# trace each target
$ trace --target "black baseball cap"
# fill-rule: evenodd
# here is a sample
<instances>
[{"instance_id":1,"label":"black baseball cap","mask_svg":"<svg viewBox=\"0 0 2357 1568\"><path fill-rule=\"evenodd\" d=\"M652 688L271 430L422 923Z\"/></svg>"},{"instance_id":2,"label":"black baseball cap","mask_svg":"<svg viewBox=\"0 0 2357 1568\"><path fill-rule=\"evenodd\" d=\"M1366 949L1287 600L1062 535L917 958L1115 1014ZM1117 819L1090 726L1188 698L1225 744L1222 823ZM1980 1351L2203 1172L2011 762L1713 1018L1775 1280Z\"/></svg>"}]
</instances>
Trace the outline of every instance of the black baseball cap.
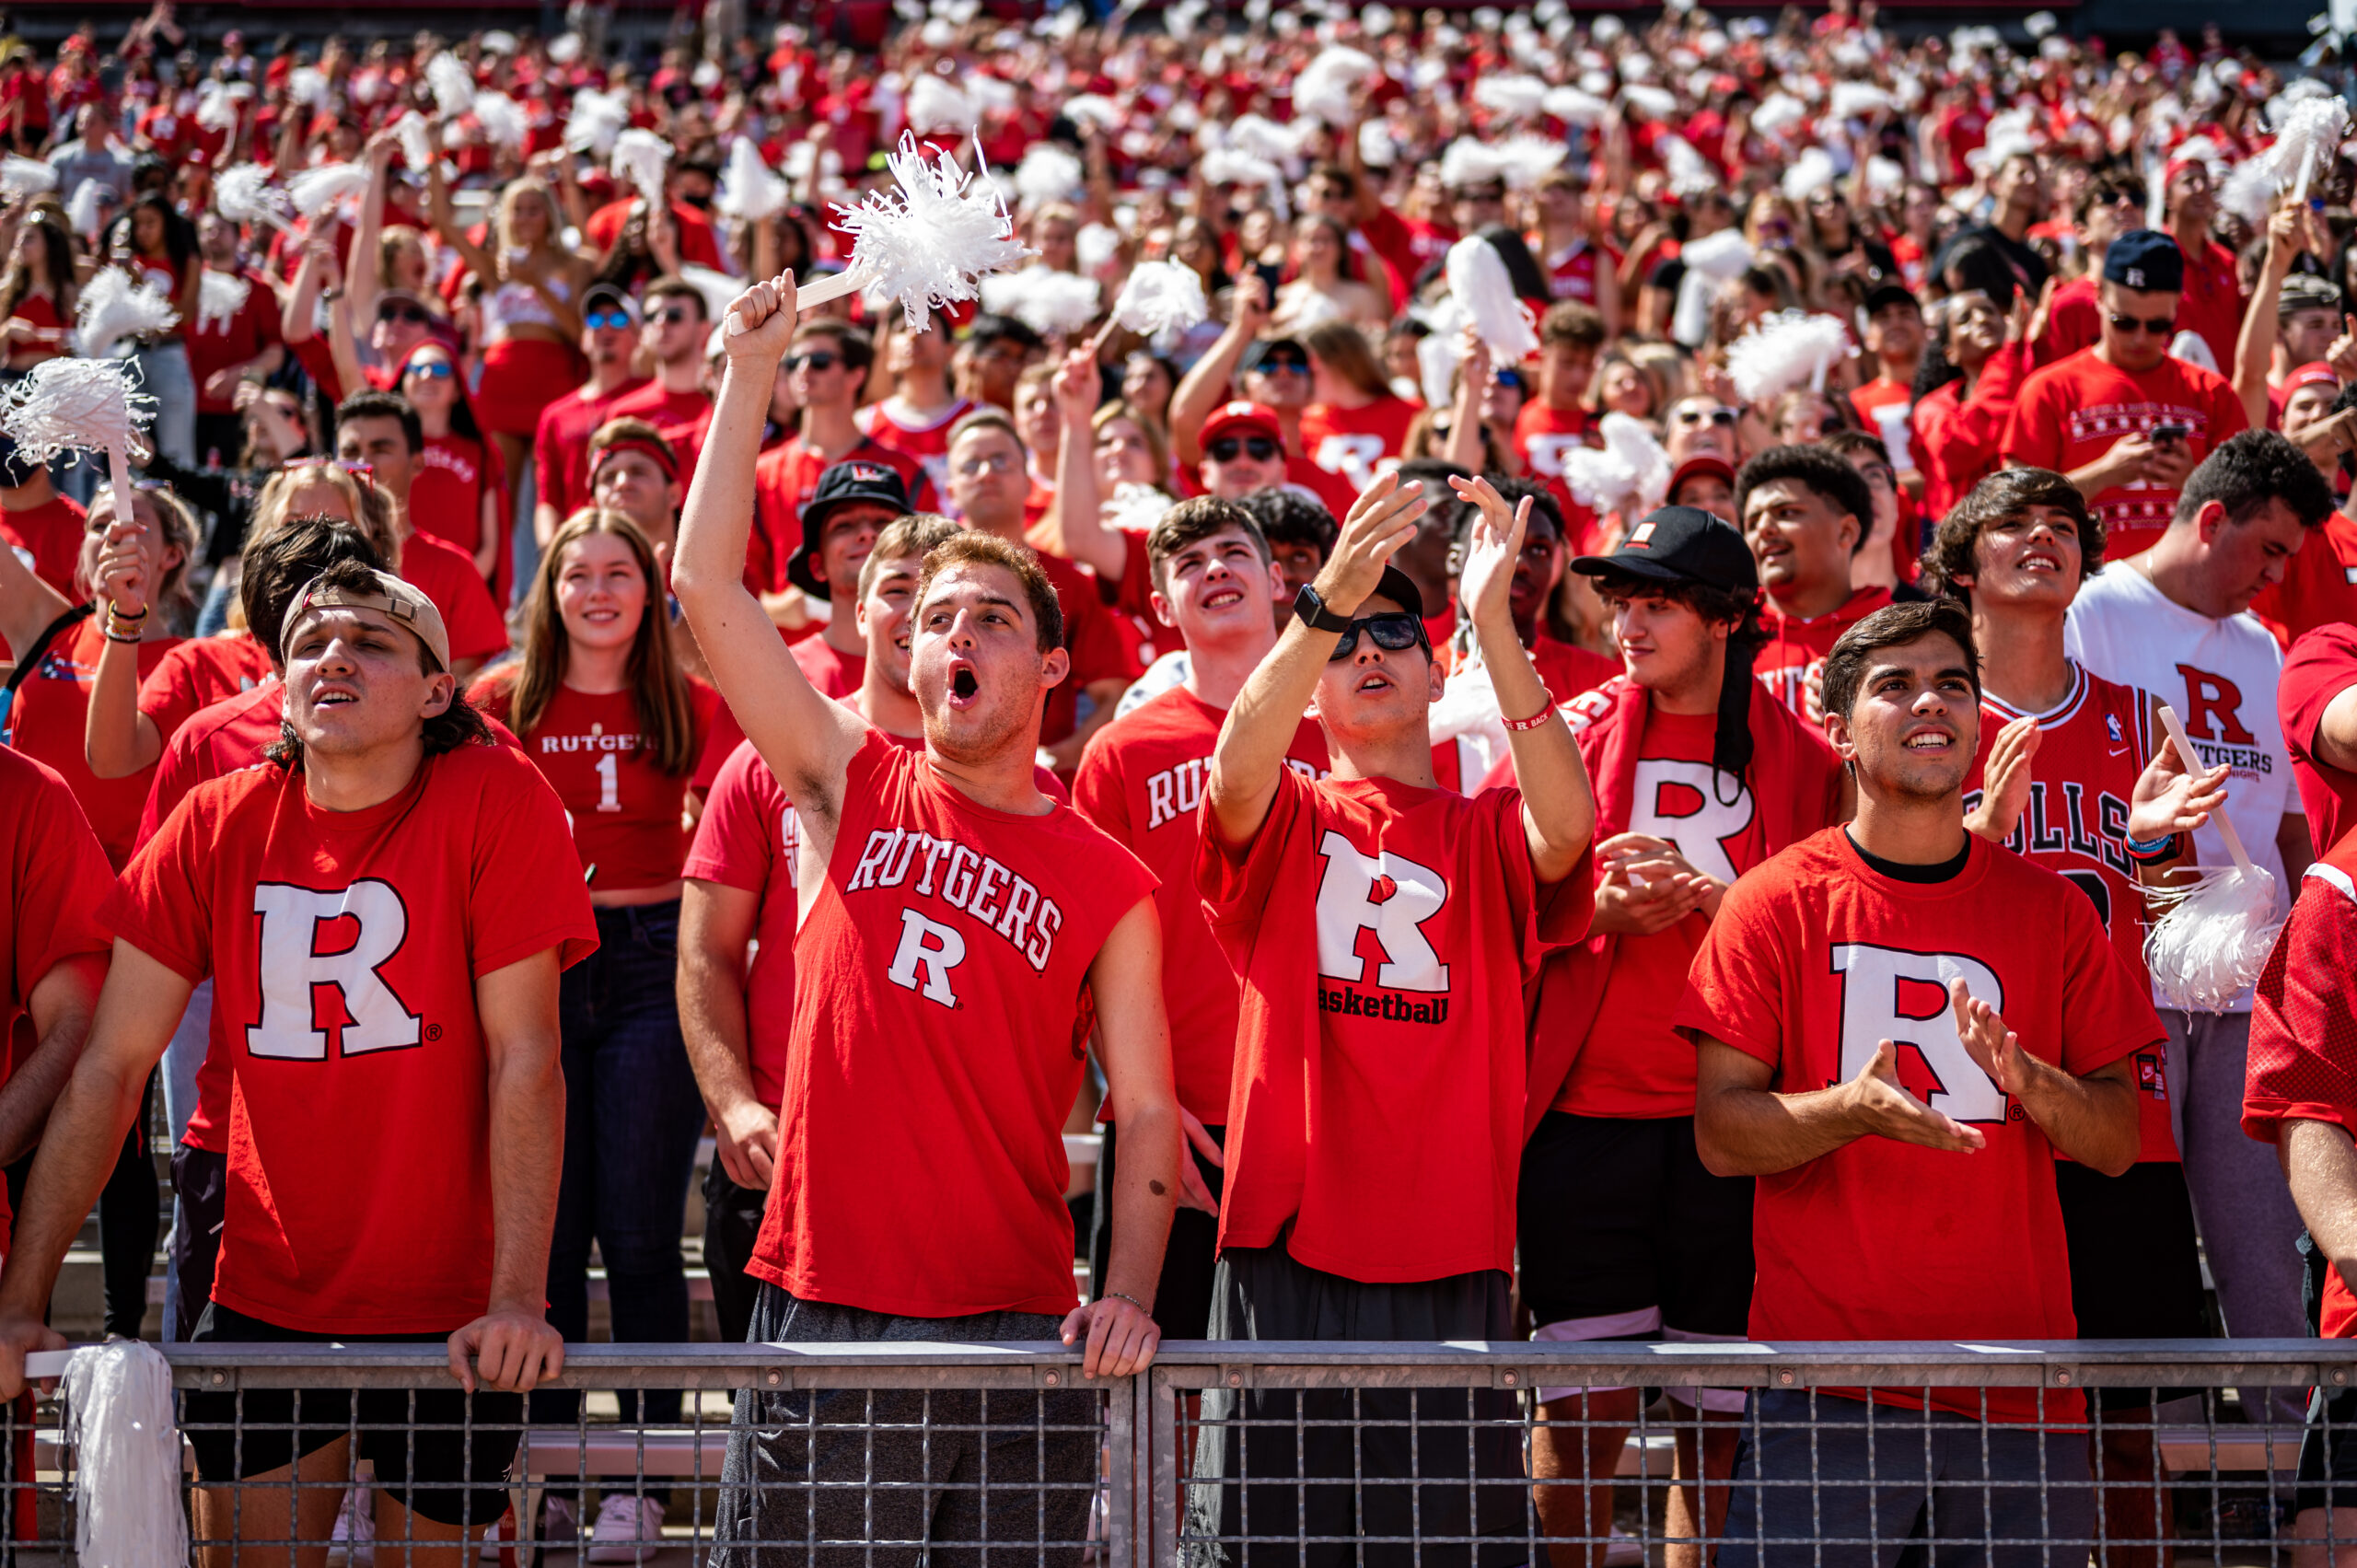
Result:
<instances>
[{"instance_id":1,"label":"black baseball cap","mask_svg":"<svg viewBox=\"0 0 2357 1568\"><path fill-rule=\"evenodd\" d=\"M1896 282L1882 282L1872 286L1864 296L1863 307L1868 318L1889 305L1902 304L1921 309L1921 302L1912 292Z\"/></svg>"},{"instance_id":2,"label":"black baseball cap","mask_svg":"<svg viewBox=\"0 0 2357 1568\"><path fill-rule=\"evenodd\" d=\"M1422 619L1425 614L1421 593L1413 580L1397 565L1386 565L1378 584L1370 597L1383 597L1399 604L1404 610ZM1366 613L1362 606L1361 615Z\"/></svg>"},{"instance_id":3,"label":"black baseball cap","mask_svg":"<svg viewBox=\"0 0 2357 1568\"><path fill-rule=\"evenodd\" d=\"M810 502L801 510L802 542L789 557L785 568L790 582L806 592L822 598L830 597L830 585L817 575L826 519L841 505L855 502L871 502L889 507L898 516L908 516L911 510L907 491L899 472L888 464L869 459L849 459L825 469Z\"/></svg>"},{"instance_id":4,"label":"black baseball cap","mask_svg":"<svg viewBox=\"0 0 2357 1568\"><path fill-rule=\"evenodd\" d=\"M1699 507L1666 505L1651 512L1634 527L1619 549L1609 556L1583 556L1572 561L1572 570L1589 575L1618 574L1666 583L1696 583L1736 593L1751 593L1759 587L1757 563L1742 536L1731 524Z\"/></svg>"},{"instance_id":5,"label":"black baseball cap","mask_svg":"<svg viewBox=\"0 0 2357 1568\"><path fill-rule=\"evenodd\" d=\"M1274 353L1283 352L1306 363L1308 355L1306 348L1298 339L1288 336L1274 336L1256 340L1247 347L1241 358L1239 368L1247 372L1256 370Z\"/></svg>"},{"instance_id":6,"label":"black baseball cap","mask_svg":"<svg viewBox=\"0 0 2357 1568\"><path fill-rule=\"evenodd\" d=\"M2182 293L2185 261L2175 238L2164 231L2139 228L2119 237L2107 248L2102 279L2135 291L2155 293Z\"/></svg>"},{"instance_id":7,"label":"black baseball cap","mask_svg":"<svg viewBox=\"0 0 2357 1568\"><path fill-rule=\"evenodd\" d=\"M600 283L591 285L584 293L580 308L584 314L602 306L619 308L633 321L640 319L640 314L627 292L614 285Z\"/></svg>"}]
</instances>

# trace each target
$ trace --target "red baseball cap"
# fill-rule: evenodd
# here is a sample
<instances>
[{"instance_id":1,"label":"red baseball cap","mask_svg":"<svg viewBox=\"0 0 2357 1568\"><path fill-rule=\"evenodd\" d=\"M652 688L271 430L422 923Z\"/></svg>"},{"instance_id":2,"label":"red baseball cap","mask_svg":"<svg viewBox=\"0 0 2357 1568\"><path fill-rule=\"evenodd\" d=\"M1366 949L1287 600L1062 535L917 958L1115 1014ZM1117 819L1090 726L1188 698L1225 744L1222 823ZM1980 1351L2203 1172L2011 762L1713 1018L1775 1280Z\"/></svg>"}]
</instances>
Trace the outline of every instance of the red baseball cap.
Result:
<instances>
[{"instance_id":1,"label":"red baseball cap","mask_svg":"<svg viewBox=\"0 0 2357 1568\"><path fill-rule=\"evenodd\" d=\"M1206 420L1200 434L1199 442L1206 447L1223 436L1258 432L1283 445L1283 426L1274 410L1266 405L1238 399L1224 404Z\"/></svg>"},{"instance_id":2,"label":"red baseball cap","mask_svg":"<svg viewBox=\"0 0 2357 1568\"><path fill-rule=\"evenodd\" d=\"M2323 386L2338 389L2340 384L2337 372L2326 362L2312 362L2295 368L2286 376L2281 389L2286 399L2298 389L2311 386Z\"/></svg>"}]
</instances>

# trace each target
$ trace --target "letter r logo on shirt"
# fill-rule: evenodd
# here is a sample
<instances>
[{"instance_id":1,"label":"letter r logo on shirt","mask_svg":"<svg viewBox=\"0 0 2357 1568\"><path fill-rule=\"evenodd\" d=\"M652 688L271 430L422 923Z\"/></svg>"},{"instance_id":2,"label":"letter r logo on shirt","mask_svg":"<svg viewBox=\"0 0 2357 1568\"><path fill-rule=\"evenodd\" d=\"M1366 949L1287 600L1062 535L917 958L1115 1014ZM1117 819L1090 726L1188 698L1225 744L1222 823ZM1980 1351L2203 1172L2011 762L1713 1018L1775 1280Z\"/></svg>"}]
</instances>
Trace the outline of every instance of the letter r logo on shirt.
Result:
<instances>
[{"instance_id":1,"label":"letter r logo on shirt","mask_svg":"<svg viewBox=\"0 0 2357 1568\"><path fill-rule=\"evenodd\" d=\"M2256 746L2258 738L2241 720L2238 713L2244 699L2238 685L2226 678L2179 663L2176 668L2186 684L2186 709L2182 716L2189 738L2210 740L2238 747Z\"/></svg>"},{"instance_id":2,"label":"letter r logo on shirt","mask_svg":"<svg viewBox=\"0 0 2357 1568\"><path fill-rule=\"evenodd\" d=\"M905 989L921 992L928 1000L952 1009L959 1004L950 982L950 973L966 957L965 938L954 928L930 920L905 907L901 915L903 930L888 974L892 982Z\"/></svg>"},{"instance_id":3,"label":"letter r logo on shirt","mask_svg":"<svg viewBox=\"0 0 2357 1568\"><path fill-rule=\"evenodd\" d=\"M1320 975L1348 981L1364 981L1366 960L1358 952L1360 932L1373 930L1384 952L1376 982L1389 989L1442 993L1449 989L1448 967L1441 962L1420 927L1446 903L1448 885L1440 873L1387 851L1376 860L1364 855L1341 833L1329 830L1318 848L1325 862L1316 906Z\"/></svg>"},{"instance_id":4,"label":"letter r logo on shirt","mask_svg":"<svg viewBox=\"0 0 2357 1568\"><path fill-rule=\"evenodd\" d=\"M1849 1081L1868 1064L1883 1039L1903 1049L1912 1046L1934 1082L1922 1097L1933 1108L1962 1122L2002 1122L2005 1116L2004 1096L1962 1046L1946 988L1949 979L1963 978L1970 995L2003 1012L2003 987L1994 972L1978 960L1962 955L1920 953L1858 943L1833 945L1830 968L1844 977L1841 991L1840 1080ZM1902 988L1917 993L1916 998L1902 1000ZM1901 1079L1909 1075L1902 1055Z\"/></svg>"},{"instance_id":5,"label":"letter r logo on shirt","mask_svg":"<svg viewBox=\"0 0 2357 1568\"><path fill-rule=\"evenodd\" d=\"M340 1056L417 1046L422 1039L420 1017L409 1011L377 971L399 951L406 935L406 912L399 893L382 879L364 878L339 891L261 882L254 889L254 911L261 918L259 965L261 1019L245 1030L250 1055L267 1058L321 1061L328 1055L328 1031L319 1026L318 990L328 986L339 993L346 1020L340 1028ZM350 922L354 935L331 954L319 951L327 923Z\"/></svg>"}]
</instances>

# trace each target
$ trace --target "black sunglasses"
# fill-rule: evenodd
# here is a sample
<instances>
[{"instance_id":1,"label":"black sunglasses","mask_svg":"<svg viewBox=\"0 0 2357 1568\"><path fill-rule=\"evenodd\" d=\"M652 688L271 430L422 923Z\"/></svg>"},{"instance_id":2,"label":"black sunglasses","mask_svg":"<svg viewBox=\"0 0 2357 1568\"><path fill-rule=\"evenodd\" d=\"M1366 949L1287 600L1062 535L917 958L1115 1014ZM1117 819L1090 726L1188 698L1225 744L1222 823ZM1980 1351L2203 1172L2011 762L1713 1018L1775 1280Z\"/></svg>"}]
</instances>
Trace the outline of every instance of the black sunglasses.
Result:
<instances>
[{"instance_id":1,"label":"black sunglasses","mask_svg":"<svg viewBox=\"0 0 2357 1568\"><path fill-rule=\"evenodd\" d=\"M834 368L839 362L838 356L831 352L815 351L787 356L784 362L786 368L791 371L807 367L812 370L823 372Z\"/></svg>"},{"instance_id":2,"label":"black sunglasses","mask_svg":"<svg viewBox=\"0 0 2357 1568\"><path fill-rule=\"evenodd\" d=\"M2132 333L2140 331L2155 335L2166 335L2174 331L2177 321L2175 316L2143 319L2114 313L2108 316L2109 324L2115 331L2124 333Z\"/></svg>"},{"instance_id":3,"label":"black sunglasses","mask_svg":"<svg viewBox=\"0 0 2357 1568\"><path fill-rule=\"evenodd\" d=\"M381 323L399 321L420 325L429 324L431 318L423 307L388 302L379 305L377 314L377 320Z\"/></svg>"},{"instance_id":4,"label":"black sunglasses","mask_svg":"<svg viewBox=\"0 0 2357 1568\"><path fill-rule=\"evenodd\" d=\"M654 319L665 325L679 324L691 319L691 313L683 307L673 307L664 310Z\"/></svg>"},{"instance_id":5,"label":"black sunglasses","mask_svg":"<svg viewBox=\"0 0 2357 1568\"><path fill-rule=\"evenodd\" d=\"M1721 407L1707 412L1692 409L1680 409L1678 415L1680 424L1688 425L1696 425L1706 422L1716 425L1732 426L1738 421L1736 412Z\"/></svg>"},{"instance_id":6,"label":"black sunglasses","mask_svg":"<svg viewBox=\"0 0 2357 1568\"><path fill-rule=\"evenodd\" d=\"M1403 610L1354 618L1329 657L1329 662L1338 662L1353 655L1360 632L1363 628L1377 648L1399 653L1422 645L1429 654L1430 645L1422 618Z\"/></svg>"},{"instance_id":7,"label":"black sunglasses","mask_svg":"<svg viewBox=\"0 0 2357 1568\"><path fill-rule=\"evenodd\" d=\"M1242 452L1248 453L1256 461L1266 462L1274 459L1280 453L1279 444L1266 436L1247 437L1224 436L1209 443L1205 450L1213 461L1223 463L1233 461Z\"/></svg>"}]
</instances>

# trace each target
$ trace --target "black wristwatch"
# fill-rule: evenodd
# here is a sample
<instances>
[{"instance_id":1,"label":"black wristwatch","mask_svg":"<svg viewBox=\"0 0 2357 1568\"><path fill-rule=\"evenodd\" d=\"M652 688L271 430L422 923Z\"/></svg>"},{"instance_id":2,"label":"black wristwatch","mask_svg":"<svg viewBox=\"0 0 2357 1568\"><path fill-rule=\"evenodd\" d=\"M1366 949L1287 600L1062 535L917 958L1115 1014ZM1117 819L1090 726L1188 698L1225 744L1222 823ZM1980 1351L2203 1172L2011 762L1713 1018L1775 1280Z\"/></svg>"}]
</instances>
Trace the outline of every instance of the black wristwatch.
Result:
<instances>
[{"instance_id":1,"label":"black wristwatch","mask_svg":"<svg viewBox=\"0 0 2357 1568\"><path fill-rule=\"evenodd\" d=\"M1353 624L1351 618L1330 610L1313 586L1306 584L1298 591L1294 602L1294 613L1301 622L1311 629L1338 634L1348 632Z\"/></svg>"}]
</instances>

